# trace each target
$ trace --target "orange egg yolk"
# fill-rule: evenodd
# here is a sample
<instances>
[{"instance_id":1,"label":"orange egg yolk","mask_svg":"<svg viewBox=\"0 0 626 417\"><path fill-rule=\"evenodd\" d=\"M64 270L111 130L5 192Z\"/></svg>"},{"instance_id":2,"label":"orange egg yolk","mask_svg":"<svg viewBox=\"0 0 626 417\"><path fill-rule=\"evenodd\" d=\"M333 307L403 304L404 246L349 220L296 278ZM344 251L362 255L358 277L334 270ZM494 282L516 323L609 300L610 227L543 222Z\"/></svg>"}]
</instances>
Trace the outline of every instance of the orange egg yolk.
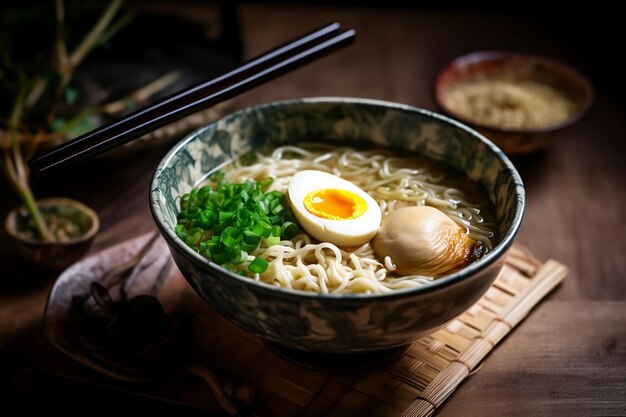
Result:
<instances>
[{"instance_id":1,"label":"orange egg yolk","mask_svg":"<svg viewBox=\"0 0 626 417\"><path fill-rule=\"evenodd\" d=\"M318 217L333 220L349 220L354 219L364 214L367 209L367 203L362 197L350 191L339 189L320 189L311 192L306 195L304 199L304 205L308 211Z\"/></svg>"}]
</instances>

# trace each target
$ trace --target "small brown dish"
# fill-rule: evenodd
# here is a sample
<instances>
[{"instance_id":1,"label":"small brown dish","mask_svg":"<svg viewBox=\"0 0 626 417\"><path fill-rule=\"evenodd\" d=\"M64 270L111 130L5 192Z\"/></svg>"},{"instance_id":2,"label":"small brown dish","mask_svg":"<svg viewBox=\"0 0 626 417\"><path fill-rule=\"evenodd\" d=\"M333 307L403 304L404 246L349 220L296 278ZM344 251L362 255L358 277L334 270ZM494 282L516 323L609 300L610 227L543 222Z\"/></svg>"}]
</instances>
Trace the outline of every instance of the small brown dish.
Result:
<instances>
[{"instance_id":1,"label":"small brown dish","mask_svg":"<svg viewBox=\"0 0 626 417\"><path fill-rule=\"evenodd\" d=\"M77 201L65 198L51 198L36 201L38 206L46 222L50 224L50 219L54 218L57 223L64 223L59 227L71 227L73 231L69 237L60 241L46 242L37 239L33 234L29 216L24 206L13 209L5 219L5 228L7 233L23 258L44 268L61 269L75 262L87 252L99 227L99 219L97 215L92 209Z\"/></svg>"},{"instance_id":2,"label":"small brown dish","mask_svg":"<svg viewBox=\"0 0 626 417\"><path fill-rule=\"evenodd\" d=\"M587 78L574 68L558 61L541 56L508 52L487 51L470 53L454 59L439 73L434 86L434 96L436 104L443 112L473 127L495 143L508 154L527 154L549 146L567 135L568 129L586 113L592 103L593 89Z\"/></svg>"}]
</instances>

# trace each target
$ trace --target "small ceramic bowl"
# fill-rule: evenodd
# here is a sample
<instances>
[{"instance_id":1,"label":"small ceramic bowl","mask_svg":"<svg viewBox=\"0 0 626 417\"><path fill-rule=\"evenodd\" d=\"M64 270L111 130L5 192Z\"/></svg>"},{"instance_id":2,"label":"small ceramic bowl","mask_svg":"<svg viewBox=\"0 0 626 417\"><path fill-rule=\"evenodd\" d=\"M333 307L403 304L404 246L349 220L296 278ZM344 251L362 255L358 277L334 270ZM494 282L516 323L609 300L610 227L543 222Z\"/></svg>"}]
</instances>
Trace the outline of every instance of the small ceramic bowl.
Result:
<instances>
[{"instance_id":1,"label":"small ceramic bowl","mask_svg":"<svg viewBox=\"0 0 626 417\"><path fill-rule=\"evenodd\" d=\"M78 235L62 242L43 242L32 236L32 227L28 225L29 219L28 213L24 207L13 209L8 215L5 221L5 230L14 243L18 251L23 258L44 268L58 269L65 268L79 259L87 252L99 228L99 218L93 210L78 201L66 198L51 198L36 201L38 206L44 218L51 216L69 220L73 228L78 231Z\"/></svg>"},{"instance_id":2,"label":"small ceramic bowl","mask_svg":"<svg viewBox=\"0 0 626 417\"><path fill-rule=\"evenodd\" d=\"M436 104L446 114L476 129L495 143L508 154L527 154L548 147L567 135L569 129L588 111L593 99L593 88L588 79L574 68L556 60L541 56L509 52L487 51L467 54L453 60L440 72L435 82L433 91ZM451 102L451 96L458 89L473 83L500 78L505 74L517 82L533 82L542 87L551 89L571 101L570 109L564 116L546 125L530 127L513 127L477 119L468 109L461 110ZM501 95L493 100L494 107L500 107L503 112L511 103ZM481 107L480 112L491 111L486 103L474 104ZM551 107L554 102L547 101ZM535 106L538 111L544 111Z\"/></svg>"},{"instance_id":3,"label":"small ceramic bowl","mask_svg":"<svg viewBox=\"0 0 626 417\"><path fill-rule=\"evenodd\" d=\"M492 143L476 132L450 119L428 111L404 105L373 100L342 98L312 98L270 103L232 114L186 137L167 154L157 168L151 185L150 204L153 217L179 269L202 299L222 315L251 332L282 347L317 353L364 353L407 345L415 339L444 325L475 303L494 281L503 264L503 255L513 241L521 222L525 201L524 189L519 175L507 157ZM486 256L465 268L422 287L381 294L359 295L325 295L274 287L230 272L200 256L175 235L180 197L204 180L208 172L228 161L252 150L271 149L283 145L314 141L336 144L350 144L354 147L373 145L420 153L445 162L466 173L483 187L496 207L501 240Z\"/></svg>"}]
</instances>

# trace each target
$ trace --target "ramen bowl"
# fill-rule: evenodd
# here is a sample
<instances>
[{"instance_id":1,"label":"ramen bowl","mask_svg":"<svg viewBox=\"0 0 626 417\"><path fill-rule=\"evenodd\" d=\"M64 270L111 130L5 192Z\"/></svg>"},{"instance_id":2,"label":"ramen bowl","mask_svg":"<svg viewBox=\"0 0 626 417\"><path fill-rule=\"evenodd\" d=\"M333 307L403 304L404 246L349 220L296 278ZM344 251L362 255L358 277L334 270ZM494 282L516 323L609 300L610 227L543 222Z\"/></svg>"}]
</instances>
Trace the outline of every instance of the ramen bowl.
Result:
<instances>
[{"instance_id":1,"label":"ramen bowl","mask_svg":"<svg viewBox=\"0 0 626 417\"><path fill-rule=\"evenodd\" d=\"M475 303L494 281L502 267L506 250L511 245L521 223L525 201L524 189L519 175L502 151L478 133L453 120L428 111L396 103L354 98L308 98L264 104L229 115L187 136L166 155L157 168L151 185L150 204L153 217L183 275L201 298L220 314L250 332L280 347L298 351L345 354L371 352L406 346L416 339L443 326ZM423 287L380 294L328 295L279 288L232 273L202 257L178 238L175 232L180 197L205 180L208 173L232 159L253 150L265 150L288 144L294 145L321 140L332 145L349 145L356 148L370 145L405 152L417 152L442 161L463 172L483 187L496 208L499 242L487 255L459 271L438 279Z\"/></svg>"}]
</instances>

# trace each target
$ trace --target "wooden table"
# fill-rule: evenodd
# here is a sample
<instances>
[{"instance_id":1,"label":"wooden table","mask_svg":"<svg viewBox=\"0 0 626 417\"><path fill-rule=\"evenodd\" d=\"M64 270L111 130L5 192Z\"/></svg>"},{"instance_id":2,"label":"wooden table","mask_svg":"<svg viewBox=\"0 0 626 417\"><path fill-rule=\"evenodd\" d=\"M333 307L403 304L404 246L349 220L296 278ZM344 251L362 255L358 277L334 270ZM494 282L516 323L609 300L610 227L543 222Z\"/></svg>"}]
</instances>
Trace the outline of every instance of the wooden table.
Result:
<instances>
[{"instance_id":1,"label":"wooden table","mask_svg":"<svg viewBox=\"0 0 626 417\"><path fill-rule=\"evenodd\" d=\"M570 276L489 356L480 370L466 381L440 410L438 416L531 415L626 415L626 167L624 106L615 100L605 78L593 78L598 88L593 108L568 138L545 152L514 160L526 184L528 195L526 216L517 241L531 249L540 259L554 258L570 267ZM378 98L434 109L430 88L437 72L449 60L462 53L487 49L504 49L534 52L565 59L593 75L602 74L604 67L593 61L593 50L580 50L569 25L554 26L554 20L512 14L439 12L401 9L244 4L240 10L247 56L253 56L285 40L334 19L359 31L357 44L235 99L237 108L285 98L332 95ZM155 228L147 204L147 189L154 168L167 149L161 148L124 158L102 159L67 174L35 183L38 196L61 195L76 198L95 208L101 218L101 229L92 248L93 252ZM20 262L2 234L0 241L0 350L1 389L9 394L18 392L12 382L20 372L54 362L59 375L71 375L79 366L61 356L43 337L41 319L45 298L56 274L43 272ZM5 184L1 184L0 216L18 203ZM198 16L201 4L184 9Z\"/></svg>"}]
</instances>

